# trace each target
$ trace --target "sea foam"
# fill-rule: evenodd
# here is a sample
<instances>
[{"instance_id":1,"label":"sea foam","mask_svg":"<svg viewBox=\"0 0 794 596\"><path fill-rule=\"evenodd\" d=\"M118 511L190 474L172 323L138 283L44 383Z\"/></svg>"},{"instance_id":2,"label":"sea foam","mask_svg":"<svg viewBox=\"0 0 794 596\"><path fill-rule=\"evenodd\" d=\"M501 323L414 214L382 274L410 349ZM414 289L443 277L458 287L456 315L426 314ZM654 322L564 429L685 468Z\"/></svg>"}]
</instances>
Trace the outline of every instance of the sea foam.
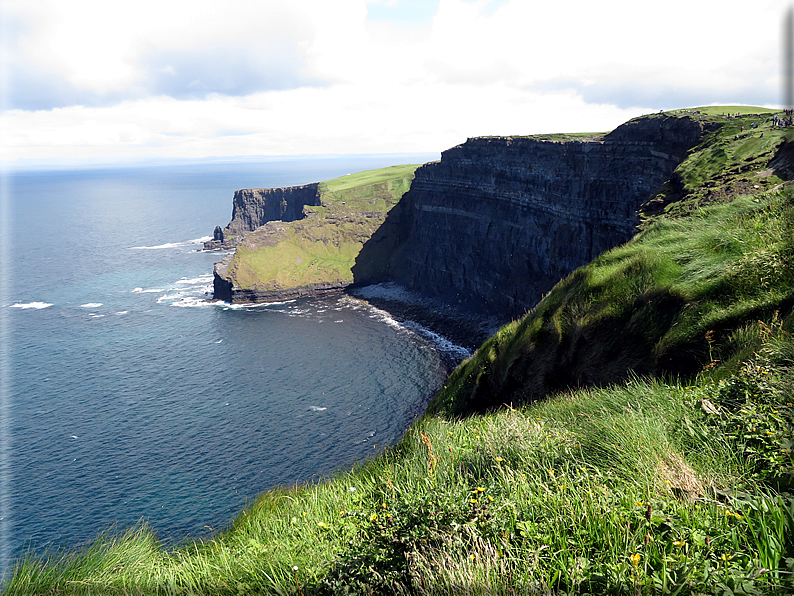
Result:
<instances>
[{"instance_id":1,"label":"sea foam","mask_svg":"<svg viewBox=\"0 0 794 596\"><path fill-rule=\"evenodd\" d=\"M54 305L50 303L40 302L31 302L29 303L16 303L9 306L13 308L28 309L45 309Z\"/></svg>"},{"instance_id":2,"label":"sea foam","mask_svg":"<svg viewBox=\"0 0 794 596\"><path fill-rule=\"evenodd\" d=\"M130 247L130 250L158 250L176 248L193 245L202 244L207 241L212 240L212 236L207 236L199 238L180 242L165 243L153 246L142 246Z\"/></svg>"}]
</instances>

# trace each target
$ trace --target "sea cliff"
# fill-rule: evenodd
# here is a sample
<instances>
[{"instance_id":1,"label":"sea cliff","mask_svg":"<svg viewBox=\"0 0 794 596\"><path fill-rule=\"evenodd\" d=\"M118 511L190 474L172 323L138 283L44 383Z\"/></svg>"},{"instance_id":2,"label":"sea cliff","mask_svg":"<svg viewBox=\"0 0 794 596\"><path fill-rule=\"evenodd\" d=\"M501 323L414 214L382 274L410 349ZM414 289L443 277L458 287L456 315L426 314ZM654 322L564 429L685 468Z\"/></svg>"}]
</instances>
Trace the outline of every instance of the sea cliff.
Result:
<instances>
[{"instance_id":1,"label":"sea cliff","mask_svg":"<svg viewBox=\"0 0 794 596\"><path fill-rule=\"evenodd\" d=\"M383 224L388 213L408 189L417 165L401 165L344 176L337 179L290 188L240 190L235 193L232 220L220 234L224 240L207 243L206 248L236 248L235 253L224 257L214 267L214 298L230 302L263 302L290 299L343 289L354 283L352 267L362 247Z\"/></svg>"},{"instance_id":2,"label":"sea cliff","mask_svg":"<svg viewBox=\"0 0 794 596\"><path fill-rule=\"evenodd\" d=\"M291 222L305 217L304 207L321 205L319 182L305 185L279 188L243 189L235 191L233 198L232 220L221 232L217 227L213 241L205 242L205 249L229 249L237 246L245 234L271 221Z\"/></svg>"},{"instance_id":3,"label":"sea cliff","mask_svg":"<svg viewBox=\"0 0 794 596\"><path fill-rule=\"evenodd\" d=\"M346 181L347 204L327 189L340 181L287 189L237 191L232 221L224 232L239 246L235 255L218 263L215 270L215 298L231 301L269 301L382 282L393 282L435 302L465 313L484 314L506 321L531 309L558 281L607 250L633 238L642 219L691 203L680 200L689 193L698 194L697 204L723 199L766 184L771 178L755 175L766 168L772 173L781 139L750 134L740 127L758 124L762 117L679 111L634 118L609 133L520 137L476 137L443 152L440 160L422 165L388 192L364 179ZM329 255L345 266L321 269L317 247L345 246L344 253ZM373 210L367 202L352 203L356 194L384 197L387 203Z\"/></svg>"},{"instance_id":4,"label":"sea cliff","mask_svg":"<svg viewBox=\"0 0 794 596\"><path fill-rule=\"evenodd\" d=\"M403 197L390 225L401 236L393 256L382 265L381 275L414 290L482 311L510 316L521 315L560 279L604 251L629 239L636 231L638 208L668 179L689 150L703 135L705 125L690 117L656 116L636 119L599 138L556 140L510 137L473 138L442 153L441 161L419 167L409 192ZM357 262L369 261L369 245L365 245Z\"/></svg>"}]
</instances>

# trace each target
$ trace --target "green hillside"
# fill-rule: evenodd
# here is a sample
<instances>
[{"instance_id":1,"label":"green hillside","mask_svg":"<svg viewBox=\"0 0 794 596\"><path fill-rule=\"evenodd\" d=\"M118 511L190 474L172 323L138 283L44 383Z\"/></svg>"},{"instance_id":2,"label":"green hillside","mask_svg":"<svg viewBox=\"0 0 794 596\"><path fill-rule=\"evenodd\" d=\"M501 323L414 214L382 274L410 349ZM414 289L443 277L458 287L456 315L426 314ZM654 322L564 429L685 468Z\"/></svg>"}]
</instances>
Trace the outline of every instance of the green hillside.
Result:
<instances>
[{"instance_id":1,"label":"green hillside","mask_svg":"<svg viewBox=\"0 0 794 596\"><path fill-rule=\"evenodd\" d=\"M786 134L766 128L763 139L775 137L776 143L726 148L724 160L713 150L714 144L744 142L726 129L692 151L654 205L640 234L566 277L528 314L501 329L453 373L425 416L414 423L401 442L372 459L317 484L266 492L215 538L164 550L146 526L101 538L83 551L23 561L6 587L6 594L417 594L687 594L794 594L794 188L787 185ZM708 108L731 127L721 115L736 108Z\"/></svg>"},{"instance_id":2,"label":"green hillside","mask_svg":"<svg viewBox=\"0 0 794 596\"><path fill-rule=\"evenodd\" d=\"M402 165L357 173L320 183L321 206L305 208L308 217L294 222L271 222L248 234L238 247L227 272L234 284L242 289L263 291L288 289L315 284L353 282L352 266L363 245L382 224L387 214L408 189L417 165Z\"/></svg>"}]
</instances>

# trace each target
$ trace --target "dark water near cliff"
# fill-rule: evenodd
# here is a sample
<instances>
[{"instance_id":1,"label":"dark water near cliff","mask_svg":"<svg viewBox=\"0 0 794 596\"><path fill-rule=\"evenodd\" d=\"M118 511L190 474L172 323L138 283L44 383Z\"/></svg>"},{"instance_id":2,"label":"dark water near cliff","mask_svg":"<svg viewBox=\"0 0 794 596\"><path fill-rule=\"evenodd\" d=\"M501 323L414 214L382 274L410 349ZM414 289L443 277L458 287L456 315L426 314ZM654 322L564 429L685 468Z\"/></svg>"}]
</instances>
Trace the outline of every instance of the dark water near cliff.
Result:
<instances>
[{"instance_id":1,"label":"dark water near cliff","mask_svg":"<svg viewBox=\"0 0 794 596\"><path fill-rule=\"evenodd\" d=\"M2 315L11 332L4 406L0 539L0 570L29 548L72 547L91 539L114 522L123 528L146 518L165 542L203 535L228 523L256 494L270 487L302 481L343 468L397 439L443 380L443 366L433 346L374 309L346 296L237 308L202 301L211 289L211 265L222 255L196 252L201 238L229 220L233 190L240 188L301 184L397 162L394 157L277 161L260 164L212 164L87 171L18 173L8 179L11 232Z\"/></svg>"}]
</instances>

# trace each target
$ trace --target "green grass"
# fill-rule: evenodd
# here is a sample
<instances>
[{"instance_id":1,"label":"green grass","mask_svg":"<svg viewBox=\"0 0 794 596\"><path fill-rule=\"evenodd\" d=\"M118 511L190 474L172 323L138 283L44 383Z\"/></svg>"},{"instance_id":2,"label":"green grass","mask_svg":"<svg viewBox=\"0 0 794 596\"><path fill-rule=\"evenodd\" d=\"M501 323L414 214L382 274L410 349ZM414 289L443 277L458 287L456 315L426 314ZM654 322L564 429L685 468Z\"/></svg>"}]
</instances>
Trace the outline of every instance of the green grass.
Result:
<instances>
[{"instance_id":1,"label":"green grass","mask_svg":"<svg viewBox=\"0 0 794 596\"><path fill-rule=\"evenodd\" d=\"M307 208L310 216L294 222L271 222L248 234L238 247L227 272L236 286L246 289L269 290L282 290L317 284L348 284L353 282L352 268L362 247L382 224L389 212L408 189L417 165L403 165L356 173L320 183L322 206Z\"/></svg>"},{"instance_id":2,"label":"green grass","mask_svg":"<svg viewBox=\"0 0 794 596\"><path fill-rule=\"evenodd\" d=\"M716 106L707 106L688 108L683 111L693 112L697 111L707 115L718 116L740 114L738 115L759 114L771 114L781 112L777 109L742 105L733 106L720 105ZM682 110L674 110L668 113L680 112Z\"/></svg>"},{"instance_id":3,"label":"green grass","mask_svg":"<svg viewBox=\"0 0 794 596\"><path fill-rule=\"evenodd\" d=\"M699 145L691 149L686 158L676 169L671 179L660 188L643 211L652 221L658 216L682 217L705 205L731 201L737 196L778 188L785 180L785 174L770 167L770 163L783 143L792 138L791 129L773 127L772 120L773 110L761 108L734 106L718 106L709 108L693 108L705 112L701 117L708 130ZM741 116L726 118L721 114L740 112Z\"/></svg>"},{"instance_id":4,"label":"green grass","mask_svg":"<svg viewBox=\"0 0 794 596\"><path fill-rule=\"evenodd\" d=\"M401 165L354 173L324 182L321 186L321 191L325 193L332 193L339 198L351 198L349 194L345 195L344 191L367 187L371 190L365 190L359 193L363 196L374 197L377 191L377 185L384 184L390 189L390 196L399 198L408 189L417 165Z\"/></svg>"},{"instance_id":5,"label":"green grass","mask_svg":"<svg viewBox=\"0 0 794 596\"><path fill-rule=\"evenodd\" d=\"M555 141L559 142L574 141L594 141L601 140L608 132L594 132L592 133L554 133L530 135L527 138L543 141Z\"/></svg>"}]
</instances>

